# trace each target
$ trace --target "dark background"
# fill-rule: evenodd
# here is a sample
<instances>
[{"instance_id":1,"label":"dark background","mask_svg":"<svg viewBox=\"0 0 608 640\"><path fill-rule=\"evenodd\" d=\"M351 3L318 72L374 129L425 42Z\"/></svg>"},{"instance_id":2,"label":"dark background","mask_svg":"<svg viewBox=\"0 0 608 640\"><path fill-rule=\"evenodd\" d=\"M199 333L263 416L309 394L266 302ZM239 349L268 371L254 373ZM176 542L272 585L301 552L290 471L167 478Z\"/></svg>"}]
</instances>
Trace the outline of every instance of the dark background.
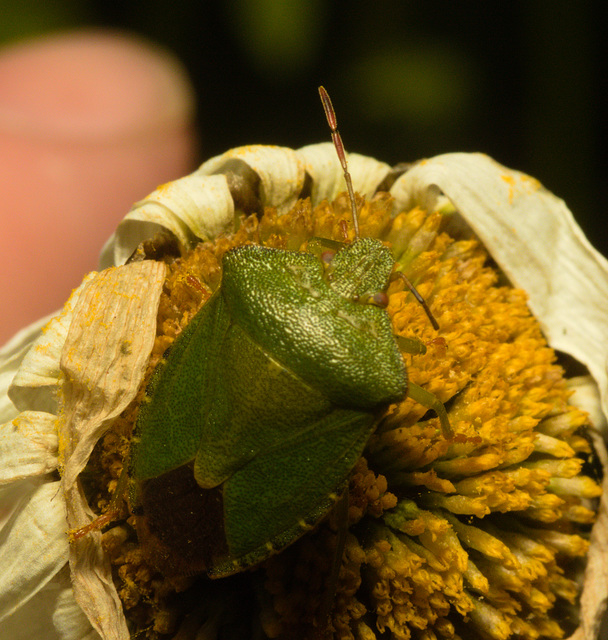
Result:
<instances>
[{"instance_id":1,"label":"dark background","mask_svg":"<svg viewBox=\"0 0 608 640\"><path fill-rule=\"evenodd\" d=\"M605 86L608 3L547 0L500 2L412 2L405 0L229 0L214 2L191 0L56 1L0 0L0 41L8 42L27 35L73 26L97 26L124 29L141 34L172 49L185 64L197 92L201 160L241 144L258 143L295 147L330 139L316 90L321 82L330 91L347 149L373 156L392 164L456 150L485 152L504 164L531 174L567 202L595 247L608 254L608 229L605 220L606 130Z\"/></svg>"}]
</instances>

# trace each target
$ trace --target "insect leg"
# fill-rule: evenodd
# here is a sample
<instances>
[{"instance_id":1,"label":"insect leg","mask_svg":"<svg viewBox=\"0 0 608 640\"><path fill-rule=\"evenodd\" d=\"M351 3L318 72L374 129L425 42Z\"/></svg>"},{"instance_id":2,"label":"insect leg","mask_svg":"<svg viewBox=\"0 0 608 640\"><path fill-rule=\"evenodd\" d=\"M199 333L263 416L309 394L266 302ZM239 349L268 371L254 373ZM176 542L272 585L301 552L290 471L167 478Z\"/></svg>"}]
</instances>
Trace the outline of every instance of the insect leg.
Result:
<instances>
[{"instance_id":1,"label":"insect leg","mask_svg":"<svg viewBox=\"0 0 608 640\"><path fill-rule=\"evenodd\" d=\"M440 420L443 433L446 438L452 438L453 434L444 404L433 394L427 391L421 387L410 382L408 382L408 396L423 406L433 410L436 412Z\"/></svg>"},{"instance_id":2,"label":"insect leg","mask_svg":"<svg viewBox=\"0 0 608 640\"><path fill-rule=\"evenodd\" d=\"M124 464L115 490L111 498L110 503L106 511L88 524L68 532L70 541L79 539L94 531L99 531L106 526L119 519L124 507L123 500L126 494L129 479L127 471L128 465Z\"/></svg>"},{"instance_id":3,"label":"insect leg","mask_svg":"<svg viewBox=\"0 0 608 640\"><path fill-rule=\"evenodd\" d=\"M401 351L411 355L421 355L425 354L427 350L425 344L420 340L416 338L409 338L397 335L394 335L395 340L397 343Z\"/></svg>"},{"instance_id":4,"label":"insect leg","mask_svg":"<svg viewBox=\"0 0 608 640\"><path fill-rule=\"evenodd\" d=\"M402 279L404 283L424 309L432 325L435 330L439 330L439 325L433 315L424 299L403 272L397 271L392 274L391 279L395 279L398 278Z\"/></svg>"}]
</instances>

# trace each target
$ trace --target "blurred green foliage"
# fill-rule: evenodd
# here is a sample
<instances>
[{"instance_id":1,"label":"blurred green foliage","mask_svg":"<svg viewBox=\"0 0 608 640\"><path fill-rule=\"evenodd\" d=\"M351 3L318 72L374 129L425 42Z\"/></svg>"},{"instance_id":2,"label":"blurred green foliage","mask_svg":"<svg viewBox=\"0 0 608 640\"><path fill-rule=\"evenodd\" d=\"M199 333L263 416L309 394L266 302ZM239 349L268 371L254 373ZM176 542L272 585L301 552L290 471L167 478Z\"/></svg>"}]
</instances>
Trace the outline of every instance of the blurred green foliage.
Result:
<instances>
[{"instance_id":1,"label":"blurred green foliage","mask_svg":"<svg viewBox=\"0 0 608 640\"><path fill-rule=\"evenodd\" d=\"M44 3L37 0L0 0L0 43L16 40L21 38L43 34L49 31L77 26L87 19L87 3L80 0L50 0Z\"/></svg>"},{"instance_id":2,"label":"blurred green foliage","mask_svg":"<svg viewBox=\"0 0 608 640\"><path fill-rule=\"evenodd\" d=\"M600 216L607 149L602 142L606 105L601 86L606 64L604 27L608 11L604 3L531 0L497 3L414 2L410 0L285 0L122 0L52 0L43 4L27 0L0 0L0 42L65 27L98 26L131 30L170 47L186 64L198 95L203 155L207 157L233 146L250 143L272 143L295 147L329 138L316 89L323 82L331 94L347 148L395 163L455 150L484 151L505 164L530 173L567 201L594 244L608 253L608 227Z\"/></svg>"}]
</instances>

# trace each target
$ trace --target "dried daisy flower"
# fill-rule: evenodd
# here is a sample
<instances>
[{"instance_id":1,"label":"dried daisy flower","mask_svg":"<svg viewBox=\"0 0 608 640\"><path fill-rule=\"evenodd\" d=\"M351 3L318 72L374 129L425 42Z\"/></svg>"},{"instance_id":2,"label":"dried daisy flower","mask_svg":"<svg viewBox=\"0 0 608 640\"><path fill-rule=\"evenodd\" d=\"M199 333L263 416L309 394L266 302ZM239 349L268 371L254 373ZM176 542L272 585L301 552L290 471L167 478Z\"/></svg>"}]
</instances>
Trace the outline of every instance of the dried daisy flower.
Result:
<instances>
[{"instance_id":1,"label":"dried daisy flower","mask_svg":"<svg viewBox=\"0 0 608 640\"><path fill-rule=\"evenodd\" d=\"M380 238L392 251L396 268L416 284L441 328L435 332L424 310L398 277L389 284L387 309L412 382L438 398L447 409L452 433L442 431L437 414L407 397L387 407L349 476L347 496L311 532L250 570L212 581L189 558L176 570L166 570L162 547L151 545L141 514L127 510L122 471L133 443L133 430L149 379L168 348L222 283L222 257L235 246L253 244L298 251L323 238L342 243L353 237L342 172L331 144L320 144L294 151L275 147L243 147L207 161L196 173L161 187L131 210L104 249L100 272L89 274L58 315L17 335L1 352L0 387L0 501L1 509L0 639L90 640L240 638L296 638L456 640L552 639L595 640L608 594L607 511L602 486L607 459L601 435L608 412L608 264L586 241L565 205L533 179L478 154L448 154L395 170L373 159L351 154L348 162L357 194L361 237ZM173 536L179 537L188 518L178 490L173 504L166 504ZM99 521L83 536L81 528L109 508L103 535Z\"/></svg>"}]
</instances>

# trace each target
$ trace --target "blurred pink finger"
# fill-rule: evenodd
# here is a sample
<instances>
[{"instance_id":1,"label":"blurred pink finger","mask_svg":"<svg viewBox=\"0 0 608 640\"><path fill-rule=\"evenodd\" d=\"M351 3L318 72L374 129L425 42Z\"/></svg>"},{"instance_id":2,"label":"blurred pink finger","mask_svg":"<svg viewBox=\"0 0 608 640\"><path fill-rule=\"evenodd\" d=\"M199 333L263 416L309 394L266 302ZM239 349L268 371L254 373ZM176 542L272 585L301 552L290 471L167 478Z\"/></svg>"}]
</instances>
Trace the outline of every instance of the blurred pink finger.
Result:
<instances>
[{"instance_id":1,"label":"blurred pink finger","mask_svg":"<svg viewBox=\"0 0 608 640\"><path fill-rule=\"evenodd\" d=\"M11 46L0 53L0 345L19 328L61 306L85 272L95 268L99 249L132 204L163 182L179 177L193 168L196 146L193 123L194 97L183 67L170 54L134 37L123 34L86 31L51 36Z\"/></svg>"}]
</instances>

